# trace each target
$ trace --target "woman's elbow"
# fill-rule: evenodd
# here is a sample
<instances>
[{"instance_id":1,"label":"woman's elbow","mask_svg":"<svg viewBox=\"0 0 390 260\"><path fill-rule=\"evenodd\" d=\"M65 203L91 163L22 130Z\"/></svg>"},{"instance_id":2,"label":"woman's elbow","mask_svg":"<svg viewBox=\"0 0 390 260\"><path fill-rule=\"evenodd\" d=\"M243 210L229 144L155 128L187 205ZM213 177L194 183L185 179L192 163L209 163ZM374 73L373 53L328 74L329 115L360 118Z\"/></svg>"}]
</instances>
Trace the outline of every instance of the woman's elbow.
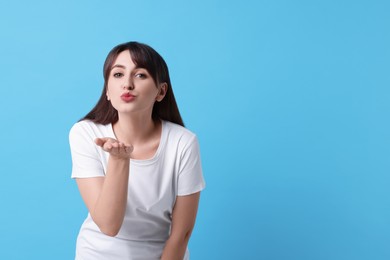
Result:
<instances>
[{"instance_id":1,"label":"woman's elbow","mask_svg":"<svg viewBox=\"0 0 390 260\"><path fill-rule=\"evenodd\" d=\"M110 221L109 222L105 221L94 221L97 226L102 233L108 236L113 237L117 236L121 228L122 224L122 222Z\"/></svg>"},{"instance_id":2,"label":"woman's elbow","mask_svg":"<svg viewBox=\"0 0 390 260\"><path fill-rule=\"evenodd\" d=\"M91 216L93 220L98 227L101 232L106 235L112 237L116 237L119 232L123 223L123 218L99 218L99 216L93 215L91 213Z\"/></svg>"},{"instance_id":3,"label":"woman's elbow","mask_svg":"<svg viewBox=\"0 0 390 260\"><path fill-rule=\"evenodd\" d=\"M100 231L104 234L108 236L113 237L117 236L120 230L120 227L99 227Z\"/></svg>"},{"instance_id":4,"label":"woman's elbow","mask_svg":"<svg viewBox=\"0 0 390 260\"><path fill-rule=\"evenodd\" d=\"M184 240L187 244L191 236L193 228L192 230L192 227L189 231L188 229L187 231L184 235Z\"/></svg>"}]
</instances>

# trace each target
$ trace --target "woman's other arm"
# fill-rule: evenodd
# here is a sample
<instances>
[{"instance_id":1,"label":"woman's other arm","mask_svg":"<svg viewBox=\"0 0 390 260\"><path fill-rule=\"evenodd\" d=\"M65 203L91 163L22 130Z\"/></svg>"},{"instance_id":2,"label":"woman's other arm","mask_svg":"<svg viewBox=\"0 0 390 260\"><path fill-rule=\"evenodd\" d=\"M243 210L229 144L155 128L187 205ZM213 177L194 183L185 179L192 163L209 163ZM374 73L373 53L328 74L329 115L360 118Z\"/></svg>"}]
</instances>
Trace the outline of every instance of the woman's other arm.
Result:
<instances>
[{"instance_id":1,"label":"woman's other arm","mask_svg":"<svg viewBox=\"0 0 390 260\"><path fill-rule=\"evenodd\" d=\"M187 245L191 235L195 222L199 201L200 196L200 192L198 192L193 194L185 196L178 196L176 200L172 215L172 225L170 237L167 241L162 255L161 260L183 260L186 251Z\"/></svg>"}]
</instances>

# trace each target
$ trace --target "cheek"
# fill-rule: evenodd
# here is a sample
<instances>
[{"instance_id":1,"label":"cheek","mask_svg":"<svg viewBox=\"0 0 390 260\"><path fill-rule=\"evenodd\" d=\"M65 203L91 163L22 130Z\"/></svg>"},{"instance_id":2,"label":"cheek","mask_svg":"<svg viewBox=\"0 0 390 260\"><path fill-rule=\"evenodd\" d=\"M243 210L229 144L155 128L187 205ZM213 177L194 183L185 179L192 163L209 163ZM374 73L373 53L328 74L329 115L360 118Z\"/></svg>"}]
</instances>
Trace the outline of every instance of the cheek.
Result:
<instances>
[{"instance_id":1,"label":"cheek","mask_svg":"<svg viewBox=\"0 0 390 260\"><path fill-rule=\"evenodd\" d=\"M153 89L152 89L149 94L151 100L155 101L157 96L158 96L159 92L157 88Z\"/></svg>"},{"instance_id":2,"label":"cheek","mask_svg":"<svg viewBox=\"0 0 390 260\"><path fill-rule=\"evenodd\" d=\"M111 94L115 93L117 88L114 83L109 81L107 84L107 89L106 93Z\"/></svg>"},{"instance_id":3,"label":"cheek","mask_svg":"<svg viewBox=\"0 0 390 260\"><path fill-rule=\"evenodd\" d=\"M106 93L107 99L111 101L112 102L116 100L118 95L118 91L115 87L108 85L107 88Z\"/></svg>"}]
</instances>

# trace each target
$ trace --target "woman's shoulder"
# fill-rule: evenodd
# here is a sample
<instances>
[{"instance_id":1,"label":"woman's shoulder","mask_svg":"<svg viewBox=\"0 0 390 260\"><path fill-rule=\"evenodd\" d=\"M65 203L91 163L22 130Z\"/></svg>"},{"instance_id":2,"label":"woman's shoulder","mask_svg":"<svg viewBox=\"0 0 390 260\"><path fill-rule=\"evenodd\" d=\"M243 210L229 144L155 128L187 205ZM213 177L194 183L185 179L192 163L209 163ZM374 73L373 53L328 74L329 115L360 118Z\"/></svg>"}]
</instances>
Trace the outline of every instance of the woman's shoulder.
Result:
<instances>
[{"instance_id":1,"label":"woman's shoulder","mask_svg":"<svg viewBox=\"0 0 390 260\"><path fill-rule=\"evenodd\" d=\"M166 131L168 136L168 140L173 141L171 142L189 143L197 139L197 137L195 133L188 129L180 125L167 121L163 121L165 130Z\"/></svg>"},{"instance_id":2,"label":"woman's shoulder","mask_svg":"<svg viewBox=\"0 0 390 260\"><path fill-rule=\"evenodd\" d=\"M95 123L90 120L82 120L73 124L70 130L71 134L73 132L86 131L92 128L94 128L98 127L96 123Z\"/></svg>"},{"instance_id":3,"label":"woman's shoulder","mask_svg":"<svg viewBox=\"0 0 390 260\"><path fill-rule=\"evenodd\" d=\"M175 134L182 135L191 136L195 136L195 133L188 129L183 126L180 125L169 121L163 121L163 122L168 130L169 128L169 131Z\"/></svg>"},{"instance_id":4,"label":"woman's shoulder","mask_svg":"<svg viewBox=\"0 0 390 260\"><path fill-rule=\"evenodd\" d=\"M71 127L70 131L70 135L78 134L95 136L99 133L103 133L108 131L109 129L109 125L104 125L96 123L90 120L82 120L77 122Z\"/></svg>"}]
</instances>

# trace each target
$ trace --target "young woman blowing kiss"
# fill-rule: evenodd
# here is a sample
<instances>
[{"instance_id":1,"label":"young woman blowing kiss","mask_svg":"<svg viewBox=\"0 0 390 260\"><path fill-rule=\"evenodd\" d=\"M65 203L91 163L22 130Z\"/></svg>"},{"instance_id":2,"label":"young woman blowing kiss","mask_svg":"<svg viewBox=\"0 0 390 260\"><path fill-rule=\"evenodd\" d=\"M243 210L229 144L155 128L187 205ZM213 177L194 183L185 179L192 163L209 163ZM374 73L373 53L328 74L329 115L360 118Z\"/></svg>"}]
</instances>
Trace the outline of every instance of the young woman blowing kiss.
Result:
<instances>
[{"instance_id":1,"label":"young woman blowing kiss","mask_svg":"<svg viewBox=\"0 0 390 260\"><path fill-rule=\"evenodd\" d=\"M173 93L166 63L156 51L147 45L135 42L129 42L114 47L108 55L104 65L104 89L96 106L80 121L73 126L69 135L72 157L72 178L75 178L82 197L88 209L89 213L81 228L77 241L76 252L76 260L142 260L151 260L158 259L169 260L190 259L187 246L196 218L200 192L205 186L202 173L198 142L196 136L184 127Z\"/></svg>"}]
</instances>

